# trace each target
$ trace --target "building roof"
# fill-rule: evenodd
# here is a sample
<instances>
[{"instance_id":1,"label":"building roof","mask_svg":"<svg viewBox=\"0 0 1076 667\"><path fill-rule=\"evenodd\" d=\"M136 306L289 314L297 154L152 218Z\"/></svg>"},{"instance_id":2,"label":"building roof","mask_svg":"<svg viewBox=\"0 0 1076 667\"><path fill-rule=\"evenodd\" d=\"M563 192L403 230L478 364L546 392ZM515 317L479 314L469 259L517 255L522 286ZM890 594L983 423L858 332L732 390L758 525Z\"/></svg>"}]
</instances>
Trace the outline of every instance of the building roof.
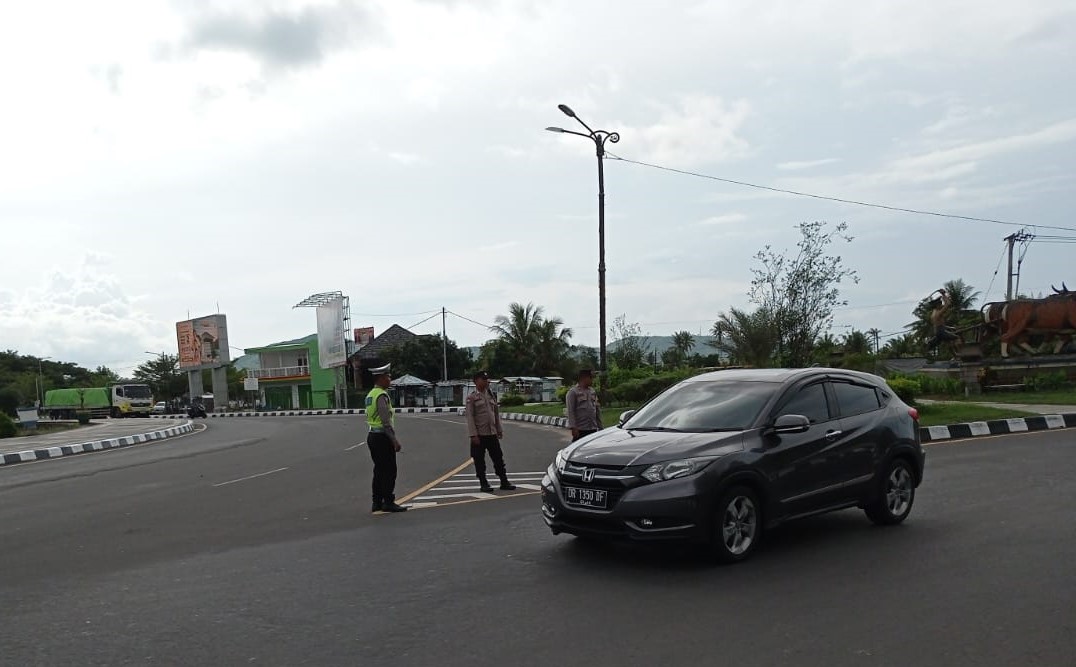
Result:
<instances>
[{"instance_id":1,"label":"building roof","mask_svg":"<svg viewBox=\"0 0 1076 667\"><path fill-rule=\"evenodd\" d=\"M383 354L389 350L402 344L416 337L415 334L398 325L394 324L374 338L371 342L360 348L355 354L360 360L368 360L381 359Z\"/></svg>"},{"instance_id":2,"label":"building roof","mask_svg":"<svg viewBox=\"0 0 1076 667\"><path fill-rule=\"evenodd\" d=\"M390 386L399 387L425 387L432 386L433 383L427 381L409 374L394 379L391 381Z\"/></svg>"},{"instance_id":3,"label":"building roof","mask_svg":"<svg viewBox=\"0 0 1076 667\"><path fill-rule=\"evenodd\" d=\"M243 351L248 354L256 353L262 351L277 349L301 347L306 347L311 342L316 342L317 338L317 333L292 340L279 342L260 347L255 347L247 348Z\"/></svg>"}]
</instances>

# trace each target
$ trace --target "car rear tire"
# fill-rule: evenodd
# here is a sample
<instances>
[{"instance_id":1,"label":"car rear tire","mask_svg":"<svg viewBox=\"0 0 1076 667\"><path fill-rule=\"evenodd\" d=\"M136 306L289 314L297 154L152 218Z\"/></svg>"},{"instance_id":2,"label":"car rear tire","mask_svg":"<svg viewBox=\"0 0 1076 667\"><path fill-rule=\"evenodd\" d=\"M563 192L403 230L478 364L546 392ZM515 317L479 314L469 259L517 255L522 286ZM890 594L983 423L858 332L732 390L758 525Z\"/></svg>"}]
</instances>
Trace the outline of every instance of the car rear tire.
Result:
<instances>
[{"instance_id":1,"label":"car rear tire","mask_svg":"<svg viewBox=\"0 0 1076 667\"><path fill-rule=\"evenodd\" d=\"M878 525L895 525L904 521L911 511L915 495L915 477L910 465L904 459L894 459L885 469L874 497L864 508L869 520Z\"/></svg>"},{"instance_id":2,"label":"car rear tire","mask_svg":"<svg viewBox=\"0 0 1076 667\"><path fill-rule=\"evenodd\" d=\"M762 510L757 496L748 486L735 486L725 491L720 497L714 511L710 547L710 551L717 560L724 563L733 563L743 561L752 555L761 539L762 531Z\"/></svg>"}]
</instances>

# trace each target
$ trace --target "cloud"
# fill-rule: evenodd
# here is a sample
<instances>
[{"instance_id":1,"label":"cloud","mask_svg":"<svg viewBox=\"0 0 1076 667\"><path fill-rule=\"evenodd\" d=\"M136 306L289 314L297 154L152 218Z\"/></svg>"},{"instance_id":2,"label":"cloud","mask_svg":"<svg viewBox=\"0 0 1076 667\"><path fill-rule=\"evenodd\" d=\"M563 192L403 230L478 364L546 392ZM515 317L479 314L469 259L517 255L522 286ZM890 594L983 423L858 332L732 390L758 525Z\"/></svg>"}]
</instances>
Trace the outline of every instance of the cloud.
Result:
<instances>
[{"instance_id":1,"label":"cloud","mask_svg":"<svg viewBox=\"0 0 1076 667\"><path fill-rule=\"evenodd\" d=\"M1076 117L1046 126L1038 130L1022 134L1011 135L983 141L969 143L896 160L892 165L893 169L900 172L910 173L949 169L961 163L969 163L1010 154L1072 141L1076 138Z\"/></svg>"},{"instance_id":2,"label":"cloud","mask_svg":"<svg viewBox=\"0 0 1076 667\"><path fill-rule=\"evenodd\" d=\"M711 217L710 217L698 222L697 225L702 226L716 226L742 222L748 219L747 215L740 213L730 213Z\"/></svg>"},{"instance_id":3,"label":"cloud","mask_svg":"<svg viewBox=\"0 0 1076 667\"><path fill-rule=\"evenodd\" d=\"M419 155L411 153L394 151L387 153L388 157L394 161L404 165L411 165L426 162L425 158Z\"/></svg>"},{"instance_id":4,"label":"cloud","mask_svg":"<svg viewBox=\"0 0 1076 667\"><path fill-rule=\"evenodd\" d=\"M748 101L739 100L727 105L721 97L699 94L681 96L676 107L662 104L656 105L660 113L659 119L651 124L640 127L624 127L621 131L623 138L631 137L630 144L626 139L619 150L610 143L607 148L631 158L638 158L668 166L687 167L730 161L745 156L749 151L749 143L739 133L752 110Z\"/></svg>"},{"instance_id":5,"label":"cloud","mask_svg":"<svg viewBox=\"0 0 1076 667\"><path fill-rule=\"evenodd\" d=\"M808 169L839 162L841 158L827 158L808 161L792 161L780 163L777 166L778 169L787 171Z\"/></svg>"},{"instance_id":6,"label":"cloud","mask_svg":"<svg viewBox=\"0 0 1076 667\"><path fill-rule=\"evenodd\" d=\"M110 258L98 253L87 253L81 265L72 269L54 270L35 288L26 289L19 293L0 293L5 315L0 321L0 338L9 347L30 354L49 356L92 368L102 364L116 366L127 363L138 364L140 359L131 360L143 350L170 349L171 341L162 337L159 332L170 330L133 304L135 300L126 293L119 277L103 271Z\"/></svg>"},{"instance_id":7,"label":"cloud","mask_svg":"<svg viewBox=\"0 0 1076 667\"><path fill-rule=\"evenodd\" d=\"M246 53L270 68L299 68L317 65L330 53L350 46L358 37L374 37L381 32L371 12L351 2L341 2L331 6L310 6L296 12L272 11L256 17L233 14L213 14L197 19L190 30L187 46L195 50L217 50Z\"/></svg>"}]
</instances>

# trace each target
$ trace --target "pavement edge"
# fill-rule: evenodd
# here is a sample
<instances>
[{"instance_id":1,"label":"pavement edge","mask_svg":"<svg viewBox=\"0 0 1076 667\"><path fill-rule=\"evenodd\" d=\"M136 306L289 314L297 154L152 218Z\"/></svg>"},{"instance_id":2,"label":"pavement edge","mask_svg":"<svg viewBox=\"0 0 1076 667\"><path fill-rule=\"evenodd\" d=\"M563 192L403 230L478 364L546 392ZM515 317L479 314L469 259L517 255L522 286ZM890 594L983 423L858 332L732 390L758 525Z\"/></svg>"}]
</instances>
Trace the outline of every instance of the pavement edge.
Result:
<instances>
[{"instance_id":1,"label":"pavement edge","mask_svg":"<svg viewBox=\"0 0 1076 667\"><path fill-rule=\"evenodd\" d=\"M156 431L88 442L14 452L0 455L0 466L10 465L33 461L42 460L125 447L166 439L194 432L194 422L188 421L178 426Z\"/></svg>"}]
</instances>

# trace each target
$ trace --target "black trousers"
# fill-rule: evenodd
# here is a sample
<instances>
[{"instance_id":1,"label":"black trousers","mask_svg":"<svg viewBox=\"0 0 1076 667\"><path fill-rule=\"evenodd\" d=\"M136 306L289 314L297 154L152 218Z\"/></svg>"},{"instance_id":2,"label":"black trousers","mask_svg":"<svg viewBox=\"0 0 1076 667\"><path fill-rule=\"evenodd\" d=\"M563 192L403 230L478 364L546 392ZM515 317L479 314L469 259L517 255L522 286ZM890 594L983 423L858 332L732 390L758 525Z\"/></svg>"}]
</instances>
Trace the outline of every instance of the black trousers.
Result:
<instances>
[{"instance_id":1,"label":"black trousers","mask_svg":"<svg viewBox=\"0 0 1076 667\"><path fill-rule=\"evenodd\" d=\"M927 343L927 349L933 349L938 346L943 342L949 342L959 340L959 336L957 336L951 327L944 326L940 326L935 328L935 335Z\"/></svg>"},{"instance_id":2,"label":"black trousers","mask_svg":"<svg viewBox=\"0 0 1076 667\"><path fill-rule=\"evenodd\" d=\"M486 452L488 452L493 464L495 472L502 481L507 481L507 473L503 457L503 453L498 436L479 436L479 444L471 444L471 454L478 479L482 485L486 485Z\"/></svg>"},{"instance_id":3,"label":"black trousers","mask_svg":"<svg viewBox=\"0 0 1076 667\"><path fill-rule=\"evenodd\" d=\"M592 430L578 430L578 436L572 439L573 442L587 436L596 432L596 429Z\"/></svg>"},{"instance_id":4,"label":"black trousers","mask_svg":"<svg viewBox=\"0 0 1076 667\"><path fill-rule=\"evenodd\" d=\"M372 499L376 503L389 503L395 500L394 490L397 474L396 452L391 439L386 433L369 432L367 439L367 444L373 464Z\"/></svg>"}]
</instances>

